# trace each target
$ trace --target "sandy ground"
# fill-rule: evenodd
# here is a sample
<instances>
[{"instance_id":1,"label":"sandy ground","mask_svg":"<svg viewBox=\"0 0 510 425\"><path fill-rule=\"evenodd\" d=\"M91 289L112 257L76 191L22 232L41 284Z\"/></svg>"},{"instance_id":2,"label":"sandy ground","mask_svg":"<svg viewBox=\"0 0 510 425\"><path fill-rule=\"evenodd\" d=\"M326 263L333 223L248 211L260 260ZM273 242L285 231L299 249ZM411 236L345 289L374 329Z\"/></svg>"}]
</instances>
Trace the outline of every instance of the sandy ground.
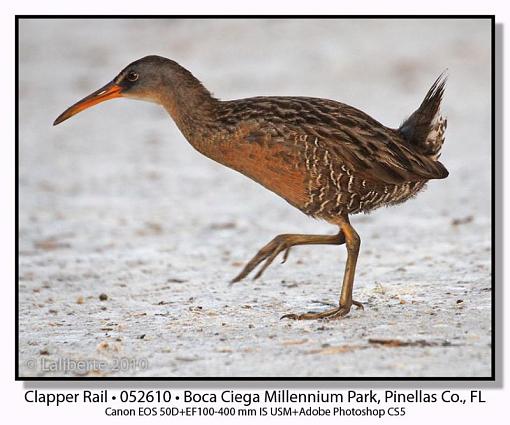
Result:
<instances>
[{"instance_id":1,"label":"sandy ground","mask_svg":"<svg viewBox=\"0 0 510 425\"><path fill-rule=\"evenodd\" d=\"M490 46L489 22L469 21L63 21L23 21L20 26L20 247L19 364L21 376L246 376L359 377L490 376L490 368ZM102 104L53 129L52 120L69 105L107 82L130 61L152 53L170 57L192 70L216 95L224 99L260 95L309 95L339 100L361 108L386 125L396 126L415 109L438 74L447 67L450 77L444 109L450 121L442 159L451 174L447 180L430 182L427 190L409 203L352 219L363 241L354 296L365 304L365 311L354 310L346 319L332 322L279 321L281 314L323 309L336 302L346 256L345 247L296 247L285 265L275 262L260 281L245 280L230 289L228 282L263 244L279 233L334 233L336 228L308 218L254 182L199 155L188 145L164 111L155 105L119 100ZM375 343L377 339L401 341L385 344Z\"/></svg>"}]
</instances>

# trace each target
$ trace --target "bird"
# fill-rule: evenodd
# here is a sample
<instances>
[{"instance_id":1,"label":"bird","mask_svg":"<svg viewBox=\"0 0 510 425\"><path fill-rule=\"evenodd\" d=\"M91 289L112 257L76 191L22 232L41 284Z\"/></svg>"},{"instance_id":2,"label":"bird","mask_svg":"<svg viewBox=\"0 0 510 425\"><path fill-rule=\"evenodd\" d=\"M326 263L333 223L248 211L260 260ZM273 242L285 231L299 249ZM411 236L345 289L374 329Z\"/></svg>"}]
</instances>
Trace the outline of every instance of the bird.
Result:
<instances>
[{"instance_id":1,"label":"bird","mask_svg":"<svg viewBox=\"0 0 510 425\"><path fill-rule=\"evenodd\" d=\"M361 239L349 220L351 215L370 212L380 207L398 204L408 200L424 189L429 180L446 178L449 173L439 160L448 120L439 112L447 78L445 71L433 83L419 107L397 128L387 127L357 108L332 100L311 97L263 96L232 100L219 100L188 70L171 59L151 54L129 64L110 82L65 110L53 123L59 124L76 114L101 102L119 97L156 103L166 110L188 142L200 153L221 164L239 172L268 189L308 216L325 221L337 227L338 233L331 235L305 234L280 234L264 245L231 282L241 281L259 266L255 279L259 278L279 254L283 252L283 263L287 260L291 248L300 245L346 245L347 256L338 305L325 311L284 314L281 318L298 320L339 319L347 315L353 306L364 310L363 303L353 299L353 286Z\"/></svg>"}]
</instances>

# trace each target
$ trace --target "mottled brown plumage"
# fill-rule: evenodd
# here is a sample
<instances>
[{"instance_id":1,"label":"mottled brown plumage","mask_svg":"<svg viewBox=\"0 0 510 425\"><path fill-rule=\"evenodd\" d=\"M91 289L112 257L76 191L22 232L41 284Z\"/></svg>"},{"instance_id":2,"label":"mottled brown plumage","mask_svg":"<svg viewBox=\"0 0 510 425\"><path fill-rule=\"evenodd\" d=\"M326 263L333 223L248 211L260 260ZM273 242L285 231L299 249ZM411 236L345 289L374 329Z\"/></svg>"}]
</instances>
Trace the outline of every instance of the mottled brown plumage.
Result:
<instances>
[{"instance_id":1,"label":"mottled brown plumage","mask_svg":"<svg viewBox=\"0 0 510 425\"><path fill-rule=\"evenodd\" d=\"M349 215L403 202L417 194L429 180L445 178L449 173L438 160L447 122L438 114L446 78L438 78L417 110L397 129L388 128L356 108L331 100L306 97L258 97L228 101L221 101L213 97L191 73L173 61L156 56L149 56L129 65L110 83L67 110L54 122L57 124L83 109L108 98L121 96L160 103L168 111L185 137L199 152L220 163L238 171L274 192L307 215L325 220L340 227L340 232L333 236L309 235L279 235L261 250L233 281L241 280L263 261L258 277L280 252L285 251L285 260L291 246L306 244L347 244L348 256L339 307L326 312L284 316L297 319L334 318L347 314L352 304L363 306L352 299L352 287L360 240L348 220Z\"/></svg>"}]
</instances>

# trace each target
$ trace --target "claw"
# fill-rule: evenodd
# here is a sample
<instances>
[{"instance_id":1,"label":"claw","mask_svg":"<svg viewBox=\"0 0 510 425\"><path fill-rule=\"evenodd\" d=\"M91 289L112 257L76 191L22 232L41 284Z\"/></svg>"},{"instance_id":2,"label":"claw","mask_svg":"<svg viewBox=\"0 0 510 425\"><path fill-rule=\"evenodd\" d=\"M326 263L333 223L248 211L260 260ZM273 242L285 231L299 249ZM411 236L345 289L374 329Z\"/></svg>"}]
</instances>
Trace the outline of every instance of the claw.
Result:
<instances>
[{"instance_id":1,"label":"claw","mask_svg":"<svg viewBox=\"0 0 510 425\"><path fill-rule=\"evenodd\" d=\"M363 311L364 311L364 307L362 303L357 301L354 301L353 299L352 304L354 305L359 309Z\"/></svg>"},{"instance_id":2,"label":"claw","mask_svg":"<svg viewBox=\"0 0 510 425\"><path fill-rule=\"evenodd\" d=\"M284 319L299 320L316 320L320 319L333 320L342 318L350 312L351 306L339 306L332 309L317 313L312 312L300 314L294 314L292 313L283 315L280 320ZM364 309L362 303L353 300L352 304L363 310Z\"/></svg>"},{"instance_id":3,"label":"claw","mask_svg":"<svg viewBox=\"0 0 510 425\"><path fill-rule=\"evenodd\" d=\"M288 257L291 247L290 245L285 251L284 254L281 264L283 264L287 261Z\"/></svg>"},{"instance_id":4,"label":"claw","mask_svg":"<svg viewBox=\"0 0 510 425\"><path fill-rule=\"evenodd\" d=\"M264 272L267 268L274 260L278 254L283 250L282 245L279 245L266 260L264 264L259 270L253 279L254 280L258 279Z\"/></svg>"},{"instance_id":5,"label":"claw","mask_svg":"<svg viewBox=\"0 0 510 425\"><path fill-rule=\"evenodd\" d=\"M231 282L232 284L243 279L261 263L265 260L265 262L254 277L253 280L260 278L269 265L270 265L281 251L286 250L286 255L284 255L284 262L288 255L288 251L290 248L285 241L276 238L265 246L248 262L244 268Z\"/></svg>"}]
</instances>

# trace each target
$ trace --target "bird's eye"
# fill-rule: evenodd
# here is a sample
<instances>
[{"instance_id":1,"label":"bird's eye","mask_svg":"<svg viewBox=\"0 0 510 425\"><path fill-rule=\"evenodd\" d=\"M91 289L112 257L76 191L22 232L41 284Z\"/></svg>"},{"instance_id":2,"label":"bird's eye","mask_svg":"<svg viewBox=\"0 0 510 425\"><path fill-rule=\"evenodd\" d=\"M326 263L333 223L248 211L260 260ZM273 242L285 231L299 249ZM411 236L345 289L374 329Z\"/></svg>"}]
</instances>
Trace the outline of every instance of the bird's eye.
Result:
<instances>
[{"instance_id":1,"label":"bird's eye","mask_svg":"<svg viewBox=\"0 0 510 425\"><path fill-rule=\"evenodd\" d=\"M139 77L138 73L134 72L135 71L130 71L127 75L127 79L132 82L136 81Z\"/></svg>"}]
</instances>

